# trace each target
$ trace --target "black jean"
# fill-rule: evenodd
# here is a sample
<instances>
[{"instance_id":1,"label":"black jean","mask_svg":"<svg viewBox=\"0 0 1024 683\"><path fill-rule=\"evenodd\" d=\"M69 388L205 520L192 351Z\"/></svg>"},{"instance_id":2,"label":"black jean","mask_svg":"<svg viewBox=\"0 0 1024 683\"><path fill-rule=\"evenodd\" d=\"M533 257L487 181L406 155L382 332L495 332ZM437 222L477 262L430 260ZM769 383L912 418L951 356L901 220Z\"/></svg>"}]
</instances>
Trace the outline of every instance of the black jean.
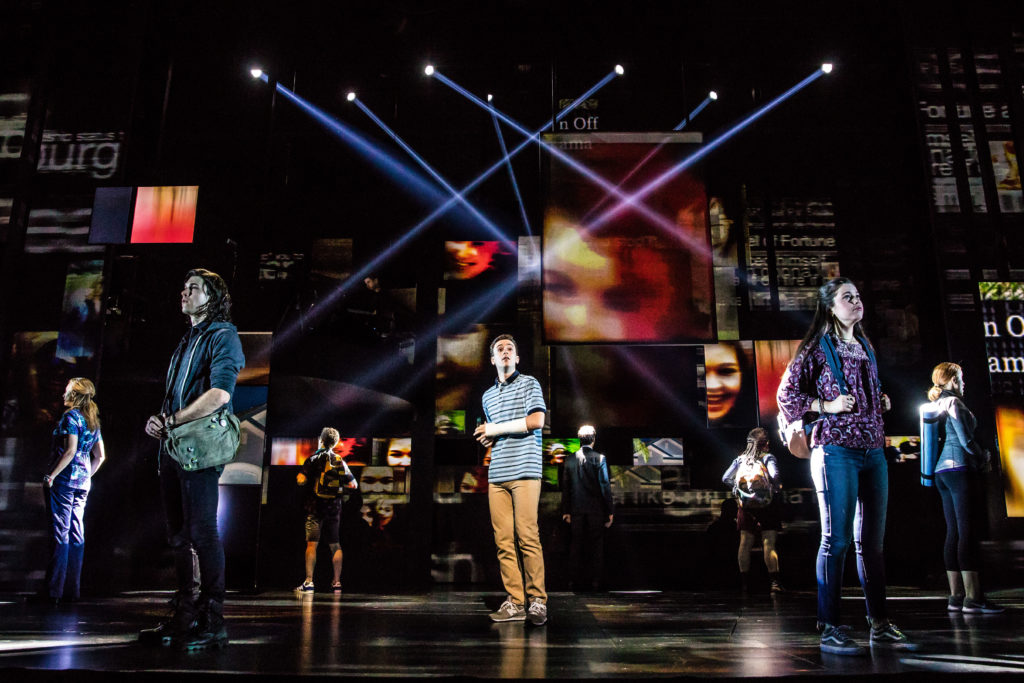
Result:
<instances>
[{"instance_id":1,"label":"black jean","mask_svg":"<svg viewBox=\"0 0 1024 683\"><path fill-rule=\"evenodd\" d=\"M975 535L972 530L970 484L970 473L965 470L939 472L935 474L935 481L942 503L947 530L943 551L944 563L947 571L976 571L976 560L978 556L978 549Z\"/></svg>"},{"instance_id":2,"label":"black jean","mask_svg":"<svg viewBox=\"0 0 1024 683\"><path fill-rule=\"evenodd\" d=\"M198 558L200 574L200 604L212 603L223 604L225 592L225 559L217 525L217 513L219 498L218 482L222 467L209 468L187 473L171 457L163 456L160 477L168 541L174 554L178 593L183 598L191 600L193 583L192 548Z\"/></svg>"}]
</instances>

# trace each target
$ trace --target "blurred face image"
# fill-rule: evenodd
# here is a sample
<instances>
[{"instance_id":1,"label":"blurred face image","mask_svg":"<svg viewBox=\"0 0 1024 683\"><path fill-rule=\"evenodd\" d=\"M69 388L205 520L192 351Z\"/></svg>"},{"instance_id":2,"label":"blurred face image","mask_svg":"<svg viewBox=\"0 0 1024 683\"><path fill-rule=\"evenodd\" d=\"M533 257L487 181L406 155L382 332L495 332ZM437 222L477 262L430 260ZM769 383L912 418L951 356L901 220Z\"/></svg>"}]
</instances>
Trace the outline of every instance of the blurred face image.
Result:
<instances>
[{"instance_id":1,"label":"blurred face image","mask_svg":"<svg viewBox=\"0 0 1024 683\"><path fill-rule=\"evenodd\" d=\"M543 298L545 333L549 339L567 341L652 341L661 339L660 321L672 313L674 286L669 266L657 244L643 239L634 240L594 237L562 215L554 214L548 218L545 228L545 246L543 254L544 293Z\"/></svg>"},{"instance_id":2,"label":"blurred face image","mask_svg":"<svg viewBox=\"0 0 1024 683\"><path fill-rule=\"evenodd\" d=\"M369 466L363 469L360 478L360 491L364 493L391 493L393 489L394 479L393 470L389 467Z\"/></svg>"},{"instance_id":3,"label":"blurred face image","mask_svg":"<svg viewBox=\"0 0 1024 683\"><path fill-rule=\"evenodd\" d=\"M705 345L705 361L708 419L713 422L724 418L734 406L742 388L743 374L736 347L728 344Z\"/></svg>"},{"instance_id":4,"label":"blurred face image","mask_svg":"<svg viewBox=\"0 0 1024 683\"><path fill-rule=\"evenodd\" d=\"M387 457L387 464L392 467L397 466L411 466L411 438L397 438L391 440L388 448Z\"/></svg>"},{"instance_id":5,"label":"blurred face image","mask_svg":"<svg viewBox=\"0 0 1024 683\"><path fill-rule=\"evenodd\" d=\"M499 251L500 243L496 241L445 241L446 259L445 279L464 280L475 278L493 267L494 256Z\"/></svg>"}]
</instances>

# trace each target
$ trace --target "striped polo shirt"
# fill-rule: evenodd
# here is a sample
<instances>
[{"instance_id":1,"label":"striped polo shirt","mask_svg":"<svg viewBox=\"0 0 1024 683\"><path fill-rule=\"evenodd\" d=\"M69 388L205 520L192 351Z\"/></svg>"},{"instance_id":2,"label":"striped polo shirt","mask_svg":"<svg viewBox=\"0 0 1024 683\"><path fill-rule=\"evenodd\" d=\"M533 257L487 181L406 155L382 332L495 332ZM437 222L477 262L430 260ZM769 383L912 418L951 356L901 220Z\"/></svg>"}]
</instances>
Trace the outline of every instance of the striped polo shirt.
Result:
<instances>
[{"instance_id":1,"label":"striped polo shirt","mask_svg":"<svg viewBox=\"0 0 1024 683\"><path fill-rule=\"evenodd\" d=\"M542 475L542 430L538 429L530 433L502 435L497 437L492 447L488 479L491 484L525 479L540 479ZM488 423L499 423L525 417L536 412L547 412L540 384L536 378L515 371L504 384L497 379L494 385L486 390L482 399L484 415Z\"/></svg>"}]
</instances>

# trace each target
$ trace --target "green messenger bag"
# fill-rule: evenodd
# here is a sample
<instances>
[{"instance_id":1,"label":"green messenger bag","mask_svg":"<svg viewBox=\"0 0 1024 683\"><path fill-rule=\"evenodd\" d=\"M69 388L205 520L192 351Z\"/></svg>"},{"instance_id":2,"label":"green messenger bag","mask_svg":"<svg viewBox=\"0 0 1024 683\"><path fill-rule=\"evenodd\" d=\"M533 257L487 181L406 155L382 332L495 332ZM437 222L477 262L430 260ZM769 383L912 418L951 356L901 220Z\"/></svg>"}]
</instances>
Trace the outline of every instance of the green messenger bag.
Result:
<instances>
[{"instance_id":1,"label":"green messenger bag","mask_svg":"<svg viewBox=\"0 0 1024 683\"><path fill-rule=\"evenodd\" d=\"M190 472L226 464L234 458L240 442L240 422L227 408L223 410L189 422L177 425L169 429L165 445L168 453L186 471Z\"/></svg>"}]
</instances>

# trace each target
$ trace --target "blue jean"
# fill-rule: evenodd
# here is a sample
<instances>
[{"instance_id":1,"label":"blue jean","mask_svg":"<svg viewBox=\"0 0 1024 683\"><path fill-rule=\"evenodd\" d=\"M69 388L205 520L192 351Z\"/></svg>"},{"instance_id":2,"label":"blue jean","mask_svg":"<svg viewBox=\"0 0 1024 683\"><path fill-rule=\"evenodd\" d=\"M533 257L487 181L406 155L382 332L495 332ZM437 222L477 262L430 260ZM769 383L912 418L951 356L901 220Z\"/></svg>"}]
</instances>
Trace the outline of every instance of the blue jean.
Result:
<instances>
[{"instance_id":1,"label":"blue jean","mask_svg":"<svg viewBox=\"0 0 1024 683\"><path fill-rule=\"evenodd\" d=\"M852 539L857 553L857 568L866 599L868 617L881 620L886 618L883 547L888 493L888 474L883 449L855 449L832 445L813 449L811 460L811 472L817 494L821 521L821 537L816 566L818 586L818 620L826 624L839 625L841 594L846 554Z\"/></svg>"},{"instance_id":2,"label":"blue jean","mask_svg":"<svg viewBox=\"0 0 1024 683\"><path fill-rule=\"evenodd\" d=\"M47 583L48 595L53 598L63 598L67 586L70 597L77 599L80 595L80 579L85 540L84 531L84 516L88 491L69 487L56 482L50 489L51 524L53 533L54 548L47 574Z\"/></svg>"}]
</instances>

